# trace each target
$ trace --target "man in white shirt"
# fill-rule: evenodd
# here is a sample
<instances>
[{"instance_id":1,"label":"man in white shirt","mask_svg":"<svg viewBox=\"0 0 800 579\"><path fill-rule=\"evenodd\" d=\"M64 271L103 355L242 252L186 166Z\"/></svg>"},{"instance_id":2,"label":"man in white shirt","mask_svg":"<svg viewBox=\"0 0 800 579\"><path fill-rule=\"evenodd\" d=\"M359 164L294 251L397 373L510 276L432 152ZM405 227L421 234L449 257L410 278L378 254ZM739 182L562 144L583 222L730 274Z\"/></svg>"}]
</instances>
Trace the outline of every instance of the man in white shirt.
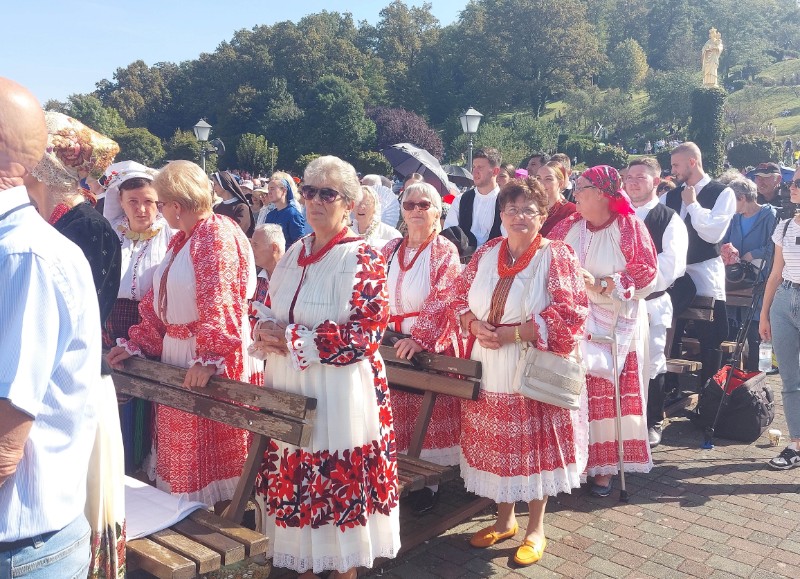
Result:
<instances>
[{"instance_id":1,"label":"man in white shirt","mask_svg":"<svg viewBox=\"0 0 800 579\"><path fill-rule=\"evenodd\" d=\"M489 240L506 234L500 220L497 198L499 190L496 180L502 159L499 152L495 148L477 149L473 156L473 163L472 172L475 186L454 200L445 220L444 229L455 226L459 227L469 239L471 247L478 248Z\"/></svg>"},{"instance_id":2,"label":"man in white shirt","mask_svg":"<svg viewBox=\"0 0 800 579\"><path fill-rule=\"evenodd\" d=\"M651 157L643 157L630 162L625 182L625 189L631 199L636 214L647 226L657 250L658 274L654 291L645 300L650 325L649 342L649 383L647 403L647 414L648 436L651 448L657 446L661 440L664 413L666 364L666 342L667 330L672 325L673 309L670 296L666 291L675 281L685 273L688 248L688 233L685 225L676 212L659 202L657 187L660 180L661 168L656 159Z\"/></svg>"},{"instance_id":3,"label":"man in white shirt","mask_svg":"<svg viewBox=\"0 0 800 579\"><path fill-rule=\"evenodd\" d=\"M662 197L661 201L677 212L686 224L689 236L689 243L686 271L696 287L696 295L715 298L713 322L696 322L703 366L701 376L703 383L718 371L722 361L721 342L726 339L728 331L727 315L725 305L725 269L716 244L722 240L736 211L736 199L732 190L719 182L711 179L703 170L701 153L697 145L691 142L684 142L671 151L671 166L674 179L682 184ZM676 339L680 339L681 325L676 325Z\"/></svg>"}]
</instances>

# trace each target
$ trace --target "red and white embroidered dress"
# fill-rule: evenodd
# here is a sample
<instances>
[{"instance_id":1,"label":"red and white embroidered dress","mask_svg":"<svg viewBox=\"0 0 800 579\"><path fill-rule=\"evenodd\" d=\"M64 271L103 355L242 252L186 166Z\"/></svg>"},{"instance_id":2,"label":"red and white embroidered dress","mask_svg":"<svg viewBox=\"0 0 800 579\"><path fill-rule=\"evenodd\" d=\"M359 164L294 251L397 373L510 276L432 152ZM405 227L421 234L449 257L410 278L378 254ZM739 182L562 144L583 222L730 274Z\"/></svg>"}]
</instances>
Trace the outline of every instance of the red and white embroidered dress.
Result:
<instances>
[{"instance_id":1,"label":"red and white embroidered dress","mask_svg":"<svg viewBox=\"0 0 800 579\"><path fill-rule=\"evenodd\" d=\"M598 278L611 276L616 287L610 296L589 290L589 317L586 327L587 335L616 336L619 361L624 469L628 472L648 472L653 467L647 434L645 392L649 382L647 352L649 329L644 298L654 289L657 275L657 256L652 240L644 224L635 215L619 216L604 228L594 231L579 214L575 213L557 225L551 234L552 239L562 239L575 250L582 267ZM599 344L583 340L582 349L587 369L587 389L589 396L589 461L586 472L588 476L615 474L619 471L615 424L616 413L613 378L613 366L610 344Z\"/></svg>"},{"instance_id":2,"label":"red and white embroidered dress","mask_svg":"<svg viewBox=\"0 0 800 579\"><path fill-rule=\"evenodd\" d=\"M409 335L427 351L454 356L459 336L448 330L447 301L453 285L461 269L458 251L448 239L437 235L419 256L408 271L403 271L400 265L399 254L394 251L403 239L390 240L381 250L387 262L391 259L388 273L389 303L391 318L389 329ZM430 422L423 444L421 458L443 465L459 465L460 417L460 400L452 396L439 395L435 403ZM417 418L421 409L422 396L400 390L391 389L392 410L398 452L407 453ZM416 250L407 250L404 255L407 262L415 258Z\"/></svg>"},{"instance_id":3,"label":"red and white embroidered dress","mask_svg":"<svg viewBox=\"0 0 800 579\"><path fill-rule=\"evenodd\" d=\"M472 349L471 359L481 361L483 369L479 399L463 403L461 446L461 474L468 490L501 503L537 500L577 488L587 460L587 425L585 397L580 410L572 411L529 399L517 393L513 381L522 346L515 343L503 345L497 350L485 349L476 341ZM510 288L501 320L502 324L536 323L538 341L530 346L565 356L573 351L576 341L581 338L587 313L587 299L577 261L571 249L561 242L552 242L537 251L544 252L540 262L536 255L529 265L516 275ZM457 324L461 314L470 310L481 320L488 320L494 290L499 281L498 256L503 238L497 238L480 247L457 280L453 290L454 298L450 303L451 323ZM531 284L529 295L522 297L527 283Z\"/></svg>"},{"instance_id":4,"label":"red and white embroidered dress","mask_svg":"<svg viewBox=\"0 0 800 579\"><path fill-rule=\"evenodd\" d=\"M247 300L255 290L255 265L249 243L238 224L223 216L213 215L197 224L188 240L182 231L174 235L164 260L154 274L152 290L146 294L140 305L141 323L130 328L130 340L118 340L131 353L155 358L172 365L188 368L197 363L216 366L218 374L231 379L248 381L250 362L247 350L250 340ZM189 499L211 504L232 498L247 452L248 432L162 405L157 405L155 425L155 469L151 474L159 489L175 494L187 494ZM162 319L157 312L161 291L165 286L167 297L166 319ZM170 263L167 279L162 281L165 269Z\"/></svg>"},{"instance_id":5,"label":"red and white embroidered dress","mask_svg":"<svg viewBox=\"0 0 800 579\"><path fill-rule=\"evenodd\" d=\"M395 557L400 547L396 452L388 385L383 361L377 349L389 318L385 263L379 252L358 237L344 238L320 259L302 268L297 262L302 248L310 256L313 238L309 235L293 245L277 265L269 284L270 309L260 310L259 317L285 324L289 356L266 355L264 385L318 399L311 444L301 448L271 439L257 482L257 499L263 510L263 532L270 537L268 552L275 566L316 573L333 569L343 572L357 566L371 567L375 557Z\"/></svg>"}]
</instances>

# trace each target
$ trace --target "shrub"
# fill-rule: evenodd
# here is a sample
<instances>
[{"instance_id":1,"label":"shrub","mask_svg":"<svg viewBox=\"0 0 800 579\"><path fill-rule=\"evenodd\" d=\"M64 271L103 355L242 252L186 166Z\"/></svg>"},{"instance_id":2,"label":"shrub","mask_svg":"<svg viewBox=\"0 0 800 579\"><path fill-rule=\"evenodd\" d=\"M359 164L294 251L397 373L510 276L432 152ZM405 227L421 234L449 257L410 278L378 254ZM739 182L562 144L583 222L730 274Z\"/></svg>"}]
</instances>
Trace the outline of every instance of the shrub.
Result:
<instances>
[{"instance_id":1,"label":"shrub","mask_svg":"<svg viewBox=\"0 0 800 579\"><path fill-rule=\"evenodd\" d=\"M782 146L779 142L763 138L755 137L744 137L731 148L727 153L727 158L731 165L739 169L742 169L748 166L754 166L763 162L776 161L781 158Z\"/></svg>"}]
</instances>

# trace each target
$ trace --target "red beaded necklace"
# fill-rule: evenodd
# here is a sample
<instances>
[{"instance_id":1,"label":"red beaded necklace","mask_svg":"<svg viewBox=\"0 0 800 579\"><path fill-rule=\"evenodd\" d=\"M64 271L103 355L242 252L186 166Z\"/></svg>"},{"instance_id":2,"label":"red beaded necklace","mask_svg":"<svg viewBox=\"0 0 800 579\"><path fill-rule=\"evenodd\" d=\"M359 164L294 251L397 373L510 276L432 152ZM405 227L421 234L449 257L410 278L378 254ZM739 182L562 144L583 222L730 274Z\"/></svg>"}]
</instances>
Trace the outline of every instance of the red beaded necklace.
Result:
<instances>
[{"instance_id":1,"label":"red beaded necklace","mask_svg":"<svg viewBox=\"0 0 800 579\"><path fill-rule=\"evenodd\" d=\"M515 263L510 251L507 238L503 239L498 255L498 273L501 278L512 277L527 267L538 249L542 238L538 233L529 246ZM511 262L510 266L507 262Z\"/></svg>"},{"instance_id":2,"label":"red beaded necklace","mask_svg":"<svg viewBox=\"0 0 800 579\"><path fill-rule=\"evenodd\" d=\"M71 207L64 203L59 203L54 209L48 220L49 224L53 225L59 220L68 212L71 210Z\"/></svg>"},{"instance_id":3,"label":"red beaded necklace","mask_svg":"<svg viewBox=\"0 0 800 579\"><path fill-rule=\"evenodd\" d=\"M408 241L408 237L404 238L400 246L398 253L398 264L402 272L405 272L411 269L418 258L424 251L431 242L432 242L436 235L436 231L434 230L418 249L415 255L407 265L404 265L405 257L405 253Z\"/></svg>"},{"instance_id":4,"label":"red beaded necklace","mask_svg":"<svg viewBox=\"0 0 800 579\"><path fill-rule=\"evenodd\" d=\"M341 231L328 242L325 246L315 253L306 256L306 244L303 243L299 254L297 263L301 267L306 267L321 260L321 259L348 234L348 227L343 227ZM315 239L316 235L312 233L310 238Z\"/></svg>"}]
</instances>

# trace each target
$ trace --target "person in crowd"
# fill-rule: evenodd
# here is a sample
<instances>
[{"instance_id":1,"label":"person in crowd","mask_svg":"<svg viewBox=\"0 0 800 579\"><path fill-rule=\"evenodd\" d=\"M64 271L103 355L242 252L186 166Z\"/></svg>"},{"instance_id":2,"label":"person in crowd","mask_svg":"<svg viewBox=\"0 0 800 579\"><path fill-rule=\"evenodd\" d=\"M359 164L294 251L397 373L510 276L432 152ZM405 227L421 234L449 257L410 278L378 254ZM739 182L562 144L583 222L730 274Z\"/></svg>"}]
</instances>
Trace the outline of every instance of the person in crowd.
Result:
<instances>
[{"instance_id":1,"label":"person in crowd","mask_svg":"<svg viewBox=\"0 0 800 579\"><path fill-rule=\"evenodd\" d=\"M726 233L721 242L721 253L731 263L742 261L749 262L761 271L760 280L766 279L770 264L762 262L771 259L774 246L772 237L777 221L776 207L768 203L762 205L758 203L757 186L751 180L741 177L730 181L727 185L733 192L736 198L736 212ZM755 305L752 321L748 329L747 337L748 351L745 363L746 370L757 371L758 367L760 338L758 332L758 324L761 314L761 299ZM729 316L741 323L747 312L740 308L729 307Z\"/></svg>"},{"instance_id":2,"label":"person in crowd","mask_svg":"<svg viewBox=\"0 0 800 579\"><path fill-rule=\"evenodd\" d=\"M551 233L551 239L561 239L573 248L578 256L589 299L589 315L586 327L587 338L593 335L615 337L617 344L619 376L614 376L610 345L584 341L589 411L589 456L586 474L594 479L589 493L599 497L609 496L612 490L612 478L618 471L617 444L622 442L624 451L623 461L626 472L649 472L652 466L645 415L646 353L648 334L648 321L643 299L652 292L657 280L657 256L651 236L642 221L636 218L628 197L622 188L622 179L616 169L605 164L585 170L576 182L576 212L561 222ZM622 413L621 419L623 440L617 442L615 427L615 379L619 385Z\"/></svg>"},{"instance_id":3,"label":"person in crowd","mask_svg":"<svg viewBox=\"0 0 800 579\"><path fill-rule=\"evenodd\" d=\"M363 236L365 240L376 249L380 250L388 241L403 237L398 230L381 221L381 201L375 189L371 186L362 185L362 194L360 202L356 205L353 215L352 225L355 232Z\"/></svg>"},{"instance_id":4,"label":"person in crowd","mask_svg":"<svg viewBox=\"0 0 800 579\"><path fill-rule=\"evenodd\" d=\"M395 557L399 549L399 505L395 440L385 369L378 350L389 316L385 263L379 253L349 228L350 215L361 196L361 186L353 166L334 156L321 156L307 165L300 194L305 198L308 220L314 232L291 247L279 262L270 281L270 307L260 313L256 347L266 359L264 381L267 386L316 398L318 403L311 445L302 448L271 439L255 486L263 517L262 531L270 537L268 553L276 567L288 567L308 578L325 570L335 570L329 577L356 578L356 566L371 567L376 557Z\"/></svg>"},{"instance_id":5,"label":"person in crowd","mask_svg":"<svg viewBox=\"0 0 800 579\"><path fill-rule=\"evenodd\" d=\"M763 310L769 315L762 315L759 324L760 339L771 341L779 365L782 384L782 400L790 441L784 450L768 462L769 467L778 470L788 470L800 465L800 317L796 306L800 289L800 246L795 241L800 238L800 214L788 220L781 220L771 237L775 245L771 271L765 287L763 299ZM800 188L796 185L800 179L800 168L795 172L790 185L790 202L800 205Z\"/></svg>"},{"instance_id":6,"label":"person in crowd","mask_svg":"<svg viewBox=\"0 0 800 579\"><path fill-rule=\"evenodd\" d=\"M502 164L496 178L497 187L501 188L508 182L516 177L516 168L513 164L508 163Z\"/></svg>"},{"instance_id":7,"label":"person in crowd","mask_svg":"<svg viewBox=\"0 0 800 579\"><path fill-rule=\"evenodd\" d=\"M563 194L566 184L569 180L565 167L558 161L550 161L540 167L536 174L536 178L542 185L548 197L548 213L540 232L546 238L552 229L561 221L575 212L575 204L567 201Z\"/></svg>"},{"instance_id":8,"label":"person in crowd","mask_svg":"<svg viewBox=\"0 0 800 579\"><path fill-rule=\"evenodd\" d=\"M488 241L504 234L502 227L497 200L499 189L496 183L496 179L501 163L500 153L494 148L477 149L473 156L473 163L472 170L475 186L454 200L444 225L445 228L456 226L460 227L470 240L470 245L475 248L479 247Z\"/></svg>"},{"instance_id":9,"label":"person in crowd","mask_svg":"<svg viewBox=\"0 0 800 579\"><path fill-rule=\"evenodd\" d=\"M540 183L531 177L508 182L499 195L501 215L509 237L493 239L480 248L456 281L449 304L453 324L471 343L471 359L480 361L484 369L478 401L464 403L462 408L461 471L467 490L496 501L498 509L495 523L471 536L470 545L485 548L515 535L518 529L513 505L520 500L528 503L528 523L523 542L513 557L518 565L530 565L540 560L547 545L543 521L548 496L578 488L587 458L587 421L585 396L581 410L574 411L522 397L513 381L522 350L532 347L567 357L581 338L587 314L587 296L574 252L562 242L545 240L539 232L547 211L547 196Z\"/></svg>"},{"instance_id":10,"label":"person in crowd","mask_svg":"<svg viewBox=\"0 0 800 579\"><path fill-rule=\"evenodd\" d=\"M405 189L415 183L420 183L425 182L423 176L418 173L410 173L405 179L399 193L398 200L402 202L402 197ZM402 236L407 234L407 228L401 212L396 227Z\"/></svg>"},{"instance_id":11,"label":"person in crowd","mask_svg":"<svg viewBox=\"0 0 800 579\"><path fill-rule=\"evenodd\" d=\"M253 180L247 179L242 179L239 184L241 189L245 196L245 198L252 208L253 198L253 194L255 187ZM253 215L257 214L257 210L253 209Z\"/></svg>"},{"instance_id":12,"label":"person in crowd","mask_svg":"<svg viewBox=\"0 0 800 579\"><path fill-rule=\"evenodd\" d=\"M393 228L395 228L400 218L400 205L397 197L393 192L391 188L386 186L381 176L374 174L369 174L361 177L361 184L365 186L369 186L373 188L377 194L380 204L381 210L377 213L380 221Z\"/></svg>"},{"instance_id":13,"label":"person in crowd","mask_svg":"<svg viewBox=\"0 0 800 579\"><path fill-rule=\"evenodd\" d=\"M676 187L675 183L669 179L662 179L659 183L656 190L658 197L660 198L668 192Z\"/></svg>"},{"instance_id":14,"label":"person in crowd","mask_svg":"<svg viewBox=\"0 0 800 579\"><path fill-rule=\"evenodd\" d=\"M289 174L282 172L276 172L271 177L267 185L266 203L274 208L265 214L264 223L272 223L280 225L283 230L287 248L304 235L305 218L295 203L296 190L294 181Z\"/></svg>"},{"instance_id":15,"label":"person in crowd","mask_svg":"<svg viewBox=\"0 0 800 579\"><path fill-rule=\"evenodd\" d=\"M775 207L782 207L782 200L780 194L780 188L782 180L782 174L779 164L774 162L765 162L758 165L754 171L754 179L757 189L757 204L769 204Z\"/></svg>"},{"instance_id":16,"label":"person in crowd","mask_svg":"<svg viewBox=\"0 0 800 579\"><path fill-rule=\"evenodd\" d=\"M683 184L670 191L661 198L661 202L677 212L686 224L689 235L689 247L687 257L687 273L696 288L696 296L714 297L714 318L712 322L694 321L700 345L702 367L701 378L703 384L721 368L722 359L721 342L727 338L728 326L725 302L725 269L717 245L723 238L735 213L736 201L733 191L721 183L713 180L703 171L701 151L693 142L684 142L671 151L671 165L673 177ZM675 339L677 344L683 334L684 324L679 321L676 325Z\"/></svg>"},{"instance_id":17,"label":"person in crowd","mask_svg":"<svg viewBox=\"0 0 800 579\"><path fill-rule=\"evenodd\" d=\"M152 289L143 297L139 310L143 321L129 329L129 339L120 339L108 355L109 364L116 367L133 355L155 358L172 365L187 368L183 386L190 388L203 388L214 374L241 381L250 381L247 350L250 340L247 299L255 293L256 277L252 253L247 239L239 226L230 219L212 212L209 181L202 169L191 161L172 161L158 173L152 184L158 195L158 205L169 226L176 230L164 259L154 273ZM163 405L156 405L154 443L149 474L161 490L212 506L232 497L247 452L248 432Z\"/></svg>"},{"instance_id":18,"label":"person in crowd","mask_svg":"<svg viewBox=\"0 0 800 579\"><path fill-rule=\"evenodd\" d=\"M643 221L654 243L657 255L658 275L653 292L645 298L645 302L649 326L649 364L647 370L649 377L647 401L647 416L648 440L651 448L660 444L664 425L664 405L666 397L666 338L673 319L673 309L670 295L665 291L685 273L688 248L688 234L685 224L673 210L660 203L656 191L662 169L654 157L642 157L629 163L625 189L629 195L637 217Z\"/></svg>"},{"instance_id":19,"label":"person in crowd","mask_svg":"<svg viewBox=\"0 0 800 579\"><path fill-rule=\"evenodd\" d=\"M252 210L237 180L227 171L212 172L213 193L223 200L213 208L213 213L226 216L234 220L241 228L248 238L252 235L255 225L255 221Z\"/></svg>"},{"instance_id":20,"label":"person in crowd","mask_svg":"<svg viewBox=\"0 0 800 579\"><path fill-rule=\"evenodd\" d=\"M98 180L120 149L116 143L72 118L60 113L47 111L45 115L48 133L48 143L45 155L25 180L28 192L41 214L54 228L81 248L89 263L99 304L101 328L108 318L118 295L121 273L121 251L118 237L108 221L93 208L84 195L80 182L86 175ZM92 455L88 480L86 513L92 528L93 555L90 571L91 576L125 576L124 495L124 453L117 407L116 391L107 366L98 354L97 363L99 388L95 400L98 410L97 436Z\"/></svg>"},{"instance_id":21,"label":"person in crowd","mask_svg":"<svg viewBox=\"0 0 800 579\"><path fill-rule=\"evenodd\" d=\"M0 366L0 508L0 573L5 577L86 577L90 569L91 547L90 527L85 512L87 500L87 477L97 429L97 401L102 386L98 379L98 360L101 355L100 313L91 270L81 249L43 221L31 205L24 181L27 174L39 164L48 144L48 133L42 108L30 92L12 80L0 77L0 280L0 319L3 323L0 345L3 356Z\"/></svg>"},{"instance_id":22,"label":"person in crowd","mask_svg":"<svg viewBox=\"0 0 800 579\"><path fill-rule=\"evenodd\" d=\"M117 234L121 248L121 279L116 300L105 324L104 342L107 347L115 345L118 338L128 338L129 327L140 323L139 305L144 295L151 289L154 272L165 256L173 231L157 210L157 194L151 184L156 172L148 167L132 161L123 161L110 166L105 173L107 187L104 208L104 215ZM136 399L120 409L124 426L130 421L130 428L125 428L123 438L127 466L132 469L138 468L151 446L150 426L152 410L149 402Z\"/></svg>"},{"instance_id":23,"label":"person in crowd","mask_svg":"<svg viewBox=\"0 0 800 579\"><path fill-rule=\"evenodd\" d=\"M561 163L564 167L567 178L562 194L568 202L574 202L574 184L570 177L572 173L572 163L568 155L564 153L556 153L551 156L550 161L556 161Z\"/></svg>"},{"instance_id":24,"label":"person in crowd","mask_svg":"<svg viewBox=\"0 0 800 579\"><path fill-rule=\"evenodd\" d=\"M402 214L409 230L406 237L389 241L383 248L382 252L387 264L390 316L389 329L397 333L392 341L399 357L411 359L417 352L428 351L454 356L459 341L457 335L447 332L447 297L461 269L457 247L440 234L441 197L432 185L418 182L404 191ZM430 426L423 442L421 458L442 465L459 465L460 400L449 396L438 396L434 407ZM415 424L421 408L421 396L398 390L392 390L391 399L398 453L408 451ZM433 509L438 498L438 487L431 486L412 493L413 508L418 514Z\"/></svg>"},{"instance_id":25,"label":"person in crowd","mask_svg":"<svg viewBox=\"0 0 800 579\"><path fill-rule=\"evenodd\" d=\"M270 279L278 262L284 254L286 249L286 243L282 228L276 224L266 224L257 226L250 241L253 252L255 265L260 269L258 274L257 285L253 300L263 304L267 304L267 299Z\"/></svg>"},{"instance_id":26,"label":"person in crowd","mask_svg":"<svg viewBox=\"0 0 800 579\"><path fill-rule=\"evenodd\" d=\"M545 164L550 161L550 156L546 153L540 151L538 152L534 152L528 159L525 167L527 170L529 175L536 175L539 168Z\"/></svg>"}]
</instances>

